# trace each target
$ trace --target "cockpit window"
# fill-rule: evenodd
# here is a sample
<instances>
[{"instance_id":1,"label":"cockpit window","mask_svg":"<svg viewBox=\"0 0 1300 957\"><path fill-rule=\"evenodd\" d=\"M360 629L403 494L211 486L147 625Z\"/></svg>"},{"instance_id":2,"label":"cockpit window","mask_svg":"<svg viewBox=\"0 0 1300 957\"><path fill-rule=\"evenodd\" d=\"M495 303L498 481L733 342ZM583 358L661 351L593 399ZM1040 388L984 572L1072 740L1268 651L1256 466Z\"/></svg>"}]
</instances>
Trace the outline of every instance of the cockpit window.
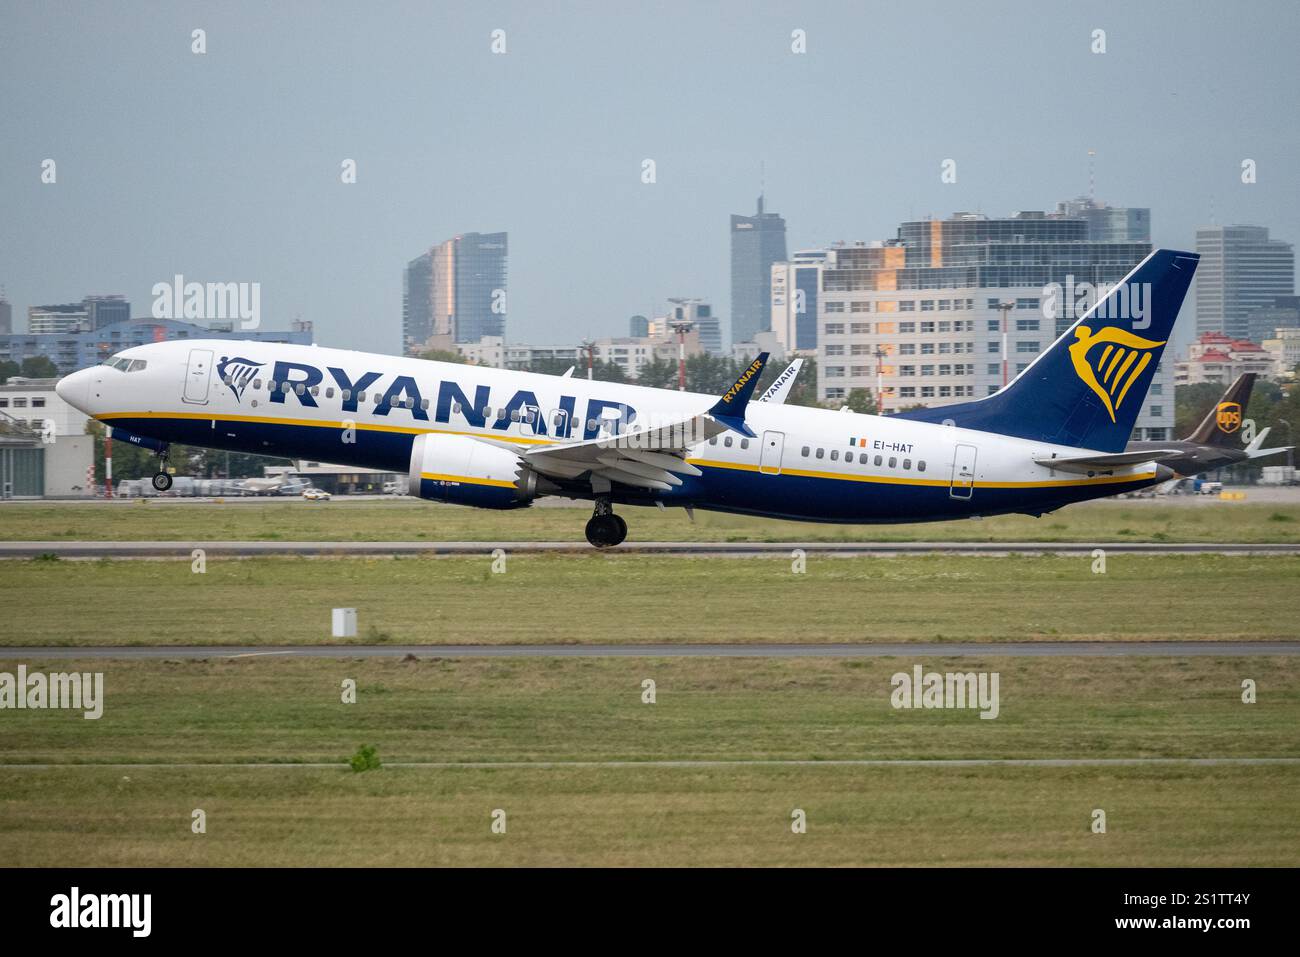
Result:
<instances>
[{"instance_id":1,"label":"cockpit window","mask_svg":"<svg viewBox=\"0 0 1300 957\"><path fill-rule=\"evenodd\" d=\"M120 356L112 356L100 363L124 372L130 372L139 371L145 369L147 365L147 361L142 359L132 359Z\"/></svg>"},{"instance_id":2,"label":"cockpit window","mask_svg":"<svg viewBox=\"0 0 1300 957\"><path fill-rule=\"evenodd\" d=\"M126 371L130 372L141 371L146 368L147 364L146 360L140 359L131 359Z\"/></svg>"}]
</instances>

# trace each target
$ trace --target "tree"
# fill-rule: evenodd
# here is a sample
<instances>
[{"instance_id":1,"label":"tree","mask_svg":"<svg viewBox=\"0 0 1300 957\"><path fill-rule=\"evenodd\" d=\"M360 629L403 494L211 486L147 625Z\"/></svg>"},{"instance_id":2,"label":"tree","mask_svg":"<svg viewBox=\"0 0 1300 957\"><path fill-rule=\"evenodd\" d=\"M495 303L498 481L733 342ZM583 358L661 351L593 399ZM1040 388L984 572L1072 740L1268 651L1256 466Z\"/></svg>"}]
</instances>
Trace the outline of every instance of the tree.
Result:
<instances>
[{"instance_id":1,"label":"tree","mask_svg":"<svg viewBox=\"0 0 1300 957\"><path fill-rule=\"evenodd\" d=\"M419 354L418 358L426 360L462 364L470 364L467 358L457 351L451 350L432 349Z\"/></svg>"},{"instance_id":2,"label":"tree","mask_svg":"<svg viewBox=\"0 0 1300 957\"><path fill-rule=\"evenodd\" d=\"M42 378L58 378L60 373L56 365L48 358L44 356L30 356L22 360L20 373L22 377L35 379Z\"/></svg>"},{"instance_id":3,"label":"tree","mask_svg":"<svg viewBox=\"0 0 1300 957\"><path fill-rule=\"evenodd\" d=\"M578 374L576 367L578 363L569 359L547 357L534 359L523 371L557 376L562 375L571 368L574 368L574 375Z\"/></svg>"},{"instance_id":4,"label":"tree","mask_svg":"<svg viewBox=\"0 0 1300 957\"><path fill-rule=\"evenodd\" d=\"M878 410L877 404L873 398L871 390L864 388L851 388L845 404L851 411L856 413L875 414Z\"/></svg>"},{"instance_id":5,"label":"tree","mask_svg":"<svg viewBox=\"0 0 1300 957\"><path fill-rule=\"evenodd\" d=\"M641 367L637 380L637 384L653 388L672 389L677 388L678 372L678 361L656 357Z\"/></svg>"},{"instance_id":6,"label":"tree","mask_svg":"<svg viewBox=\"0 0 1300 957\"><path fill-rule=\"evenodd\" d=\"M0 384L6 383L11 377L19 375L21 368L19 364L11 360L0 361Z\"/></svg>"}]
</instances>

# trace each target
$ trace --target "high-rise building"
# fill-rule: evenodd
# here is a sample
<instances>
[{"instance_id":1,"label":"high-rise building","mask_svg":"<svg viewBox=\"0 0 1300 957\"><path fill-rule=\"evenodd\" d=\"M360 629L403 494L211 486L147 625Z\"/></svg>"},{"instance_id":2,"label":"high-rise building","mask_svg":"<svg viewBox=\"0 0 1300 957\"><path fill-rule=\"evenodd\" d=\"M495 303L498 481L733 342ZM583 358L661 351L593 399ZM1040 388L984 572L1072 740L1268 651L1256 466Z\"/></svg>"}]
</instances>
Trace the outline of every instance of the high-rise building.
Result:
<instances>
[{"instance_id":1,"label":"high-rise building","mask_svg":"<svg viewBox=\"0 0 1300 957\"><path fill-rule=\"evenodd\" d=\"M817 345L817 326L818 304L822 273L828 254L826 250L804 250L795 252L789 262L774 263L771 268L771 326L778 342L786 352L815 350Z\"/></svg>"},{"instance_id":2,"label":"high-rise building","mask_svg":"<svg viewBox=\"0 0 1300 957\"><path fill-rule=\"evenodd\" d=\"M1058 284L1071 306L1080 300L1069 292L1112 286L1150 252L1150 242L1090 242L1088 222L1082 218L1023 211L1010 217L993 219L974 213L958 213L946 220L903 222L892 241L832 246L822 272L818 311L818 395L823 401L842 402L853 388L869 389L875 397L879 381L885 411L917 405L942 405L994 393L1003 385L1002 322L1007 322L1006 379L1014 377L1078 318L1077 308L1053 309L1050 288ZM1174 417L1172 355L1157 370L1133 437L1159 440L1171 437Z\"/></svg>"},{"instance_id":3,"label":"high-rise building","mask_svg":"<svg viewBox=\"0 0 1300 957\"><path fill-rule=\"evenodd\" d=\"M1295 258L1293 244L1277 239L1270 239L1267 227L1231 225L1198 227L1196 235L1196 251L1202 256L1195 279L1196 293L1196 325L1198 333L1219 332L1233 338L1246 338L1249 334L1249 316L1261 307L1271 305L1276 297L1295 295Z\"/></svg>"},{"instance_id":4,"label":"high-rise building","mask_svg":"<svg viewBox=\"0 0 1300 957\"><path fill-rule=\"evenodd\" d=\"M123 295L98 295L86 297L83 301L92 330L119 322L129 321L131 317L131 305Z\"/></svg>"},{"instance_id":5,"label":"high-rise building","mask_svg":"<svg viewBox=\"0 0 1300 957\"><path fill-rule=\"evenodd\" d=\"M507 233L500 232L487 234L465 233L439 244L409 263L404 275L403 334L406 352L416 352L430 344L448 347L453 343L477 342L485 337L505 336L506 319Z\"/></svg>"},{"instance_id":6,"label":"high-rise building","mask_svg":"<svg viewBox=\"0 0 1300 957\"><path fill-rule=\"evenodd\" d=\"M89 314L84 303L28 306L28 332L33 335L54 334L69 334L89 329Z\"/></svg>"},{"instance_id":7,"label":"high-rise building","mask_svg":"<svg viewBox=\"0 0 1300 957\"><path fill-rule=\"evenodd\" d=\"M6 335L12 333L12 307L2 293L0 293L0 335Z\"/></svg>"},{"instance_id":8,"label":"high-rise building","mask_svg":"<svg viewBox=\"0 0 1300 957\"><path fill-rule=\"evenodd\" d=\"M1087 239L1093 242L1138 242L1147 243L1151 241L1149 208L1112 207L1091 197L1084 196L1057 204L1055 218L1081 218L1088 224Z\"/></svg>"},{"instance_id":9,"label":"high-rise building","mask_svg":"<svg viewBox=\"0 0 1300 957\"><path fill-rule=\"evenodd\" d=\"M1273 338L1279 329L1300 328L1300 296L1278 296L1267 304L1251 311L1247 317L1247 338L1253 341L1262 343L1265 339Z\"/></svg>"},{"instance_id":10,"label":"high-rise building","mask_svg":"<svg viewBox=\"0 0 1300 957\"><path fill-rule=\"evenodd\" d=\"M753 341L757 333L771 330L771 266L786 259L785 221L779 214L764 212L764 198L759 195L756 216L731 215L730 220L731 248L731 324L730 333L732 341Z\"/></svg>"},{"instance_id":11,"label":"high-rise building","mask_svg":"<svg viewBox=\"0 0 1300 957\"><path fill-rule=\"evenodd\" d=\"M629 318L629 335L634 338L641 338L648 337L649 333L649 321L647 317L639 314Z\"/></svg>"}]
</instances>

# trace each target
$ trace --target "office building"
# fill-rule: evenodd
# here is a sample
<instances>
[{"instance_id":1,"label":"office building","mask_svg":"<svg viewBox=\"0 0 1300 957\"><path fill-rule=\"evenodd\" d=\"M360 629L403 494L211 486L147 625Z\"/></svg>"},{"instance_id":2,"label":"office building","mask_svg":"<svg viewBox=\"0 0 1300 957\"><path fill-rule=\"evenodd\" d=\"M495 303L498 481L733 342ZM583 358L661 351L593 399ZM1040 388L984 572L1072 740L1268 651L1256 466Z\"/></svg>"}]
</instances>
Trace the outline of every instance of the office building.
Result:
<instances>
[{"instance_id":1,"label":"office building","mask_svg":"<svg viewBox=\"0 0 1300 957\"><path fill-rule=\"evenodd\" d=\"M160 320L149 318L114 323L94 330L84 329L74 331L0 335L0 361L11 360L20 364L27 358L43 356L51 360L62 375L97 364L116 352L135 346L179 339L223 339L310 344L314 340L310 321L294 321L289 331L257 330L234 330L230 323L219 323L209 327L173 320Z\"/></svg>"},{"instance_id":2,"label":"office building","mask_svg":"<svg viewBox=\"0 0 1300 957\"><path fill-rule=\"evenodd\" d=\"M1002 324L1007 323L1006 379L1013 378L1079 317L1072 308L1052 309L1048 290L1054 283L1065 289L1109 287L1120 280L1150 252L1150 242L1096 242L1089 240L1090 224L1083 218L1029 211L1002 218L960 212L945 220L903 222L891 241L830 246L822 271L818 310L818 397L829 403L843 402L853 388L869 389L875 397L879 379L884 410L948 404L991 394L1003 385ZM1171 355L1159 367L1134 431L1135 439L1170 438L1175 414Z\"/></svg>"},{"instance_id":3,"label":"office building","mask_svg":"<svg viewBox=\"0 0 1300 957\"><path fill-rule=\"evenodd\" d=\"M1249 336L1249 316L1259 308L1273 304L1276 298L1295 295L1295 261L1293 244L1270 237L1267 227L1236 225L1198 227L1196 234L1196 250L1201 257L1195 280L1196 329L1198 333L1219 332L1236 340Z\"/></svg>"},{"instance_id":4,"label":"office building","mask_svg":"<svg viewBox=\"0 0 1300 957\"><path fill-rule=\"evenodd\" d=\"M784 219L779 214L764 212L764 197L760 195L757 202L757 211L755 216L731 215L730 220L731 252L731 319L730 338L734 341L753 341L757 332L771 331L771 264L787 260ZM717 351L721 352L722 345L720 337Z\"/></svg>"},{"instance_id":5,"label":"office building","mask_svg":"<svg viewBox=\"0 0 1300 957\"><path fill-rule=\"evenodd\" d=\"M1236 339L1219 332L1204 332L1189 347L1187 358L1175 364L1175 381L1178 386L1208 383L1225 386L1230 384L1241 374L1250 372L1266 378L1274 376L1276 369L1276 356L1261 345L1248 340Z\"/></svg>"},{"instance_id":6,"label":"office building","mask_svg":"<svg viewBox=\"0 0 1300 957\"><path fill-rule=\"evenodd\" d=\"M817 348L818 306L822 272L828 257L827 250L804 250L795 252L790 261L774 263L771 268L771 330L785 352L813 352Z\"/></svg>"},{"instance_id":7,"label":"office building","mask_svg":"<svg viewBox=\"0 0 1300 957\"><path fill-rule=\"evenodd\" d=\"M443 242L408 263L404 276L403 299L403 346L409 355L431 348L449 348L456 343L475 343L485 337L504 337L507 312L507 233L465 233Z\"/></svg>"}]
</instances>

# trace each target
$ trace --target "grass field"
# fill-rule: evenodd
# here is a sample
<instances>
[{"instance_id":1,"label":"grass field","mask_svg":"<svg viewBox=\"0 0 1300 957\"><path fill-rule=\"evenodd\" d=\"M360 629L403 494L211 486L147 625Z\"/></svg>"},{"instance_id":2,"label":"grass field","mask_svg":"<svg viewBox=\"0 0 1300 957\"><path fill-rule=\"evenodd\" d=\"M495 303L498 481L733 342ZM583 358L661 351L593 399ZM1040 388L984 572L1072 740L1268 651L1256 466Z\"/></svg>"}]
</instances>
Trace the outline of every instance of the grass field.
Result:
<instances>
[{"instance_id":1,"label":"grass field","mask_svg":"<svg viewBox=\"0 0 1300 957\"><path fill-rule=\"evenodd\" d=\"M5 793L0 818L0 857L11 866L991 866L1295 866L1300 845L1295 799L1300 773L1296 767L1059 769L800 768L715 769L383 770L357 775L346 771L299 769L182 770L178 769L0 771ZM1106 835L1090 833L1091 813L1101 807L1108 815ZM207 834L191 834L191 811L199 807L207 813ZM490 834L491 813L498 808L507 813L507 834ZM792 809L807 813L807 834L791 834Z\"/></svg>"},{"instance_id":2,"label":"grass field","mask_svg":"<svg viewBox=\"0 0 1300 957\"><path fill-rule=\"evenodd\" d=\"M87 540L234 541L581 541L590 507L545 506L505 513L434 504L407 499L347 501L339 499L329 503L309 503L299 500L221 503L136 501L55 504L23 503L0 507L0 540L43 541ZM986 519L909 525L827 525L778 521L698 511L693 525L681 509L619 508L629 524L629 541L987 541L1300 542L1300 505L1198 501L1174 505L1148 501L1114 501L1074 505L1040 518L1012 515Z\"/></svg>"},{"instance_id":3,"label":"grass field","mask_svg":"<svg viewBox=\"0 0 1300 957\"><path fill-rule=\"evenodd\" d=\"M1300 674L1292 659L1049 659L991 658L921 661L926 671L997 671L1000 675L1000 714L990 721L971 710L895 710L890 703L890 675L913 668L911 659L425 659L227 659L212 661L26 661L29 670L104 672L105 715L96 721L69 712L7 711L0 729L0 763L345 761L362 743L374 745L388 761L676 760L1132 757L1300 757ZM1240 703L1241 681L1255 680L1262 698L1255 706ZM340 702L343 679L356 681L357 704ZM657 704L642 704L642 681L656 681Z\"/></svg>"},{"instance_id":4,"label":"grass field","mask_svg":"<svg viewBox=\"0 0 1300 957\"><path fill-rule=\"evenodd\" d=\"M507 557L505 574L493 574L488 553L481 558L208 560L205 574L194 574L189 561L11 561L0 578L5 645L217 644L286 644L328 641L332 607L357 607L360 643L833 642L892 640L1286 639L1300 637L1300 556L1110 555L1106 574L1094 574L1088 556L809 558L805 574L793 574L787 559L588 555Z\"/></svg>"},{"instance_id":5,"label":"grass field","mask_svg":"<svg viewBox=\"0 0 1300 957\"><path fill-rule=\"evenodd\" d=\"M1289 865L1300 854L1299 766L1044 768L833 767L808 766L438 769L387 767L367 772L296 767L0 768L0 858L13 865L918 865ZM1297 756L1300 677L1288 660L1189 660L991 659L925 662L926 668L999 671L1001 716L981 721L974 711L896 711L889 706L889 675L911 661L553 660L86 662L81 667L105 671L105 716L94 722L68 712L9 712L0 728L0 763L341 761L365 742L388 761L969 757ZM1239 702L1242 677L1259 682L1259 704ZM358 681L357 704L338 701L343 677ZM1108 833L1089 832L1093 808L1107 811ZM207 812L207 834L190 833L192 809ZM657 681L657 704L641 703L641 680ZM790 833L794 808L807 812L807 834ZM491 813L507 813L507 834L490 833ZM71 670L77 663L29 661L31 669Z\"/></svg>"}]
</instances>

